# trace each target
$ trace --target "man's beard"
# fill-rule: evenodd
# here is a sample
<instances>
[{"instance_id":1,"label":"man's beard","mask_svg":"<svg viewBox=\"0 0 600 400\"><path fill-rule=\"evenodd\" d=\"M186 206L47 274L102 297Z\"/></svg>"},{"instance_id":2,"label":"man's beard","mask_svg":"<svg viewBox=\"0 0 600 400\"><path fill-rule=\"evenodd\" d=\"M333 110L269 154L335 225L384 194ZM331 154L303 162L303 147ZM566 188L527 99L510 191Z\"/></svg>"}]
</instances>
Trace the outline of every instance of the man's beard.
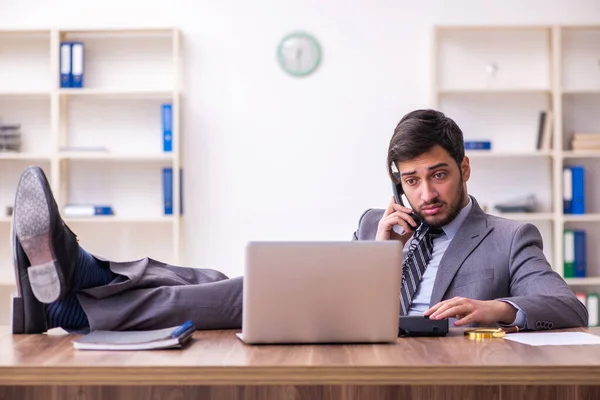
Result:
<instances>
[{"instance_id":1,"label":"man's beard","mask_svg":"<svg viewBox=\"0 0 600 400\"><path fill-rule=\"evenodd\" d=\"M446 216L442 218L433 216L433 220L428 221L425 217L420 211L415 211L422 221L423 221L428 225L433 228L440 228L448 224L454 220L460 212L462 208L462 204L464 197L465 193L462 176L460 182L458 189L458 195L453 203L448 205L448 212ZM434 202L426 203L422 204L422 206L431 206L447 204L439 201L432 201Z\"/></svg>"}]
</instances>

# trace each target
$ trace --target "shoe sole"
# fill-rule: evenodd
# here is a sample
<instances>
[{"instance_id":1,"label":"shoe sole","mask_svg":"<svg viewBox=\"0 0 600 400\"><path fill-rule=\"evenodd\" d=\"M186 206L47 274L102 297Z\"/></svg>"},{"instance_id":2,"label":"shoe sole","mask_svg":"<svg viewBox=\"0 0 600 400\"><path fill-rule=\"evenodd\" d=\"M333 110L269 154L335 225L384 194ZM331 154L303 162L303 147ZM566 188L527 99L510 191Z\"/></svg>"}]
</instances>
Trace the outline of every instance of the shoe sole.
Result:
<instances>
[{"instance_id":1,"label":"shoe sole","mask_svg":"<svg viewBox=\"0 0 600 400\"><path fill-rule=\"evenodd\" d=\"M62 283L62 272L54 255L52 244L52 223L50 207L45 188L45 178L35 169L28 169L23 173L18 186L15 202L14 217L14 227L17 238L30 263L27 272L33 294L42 303L52 303L60 298Z\"/></svg>"}]
</instances>

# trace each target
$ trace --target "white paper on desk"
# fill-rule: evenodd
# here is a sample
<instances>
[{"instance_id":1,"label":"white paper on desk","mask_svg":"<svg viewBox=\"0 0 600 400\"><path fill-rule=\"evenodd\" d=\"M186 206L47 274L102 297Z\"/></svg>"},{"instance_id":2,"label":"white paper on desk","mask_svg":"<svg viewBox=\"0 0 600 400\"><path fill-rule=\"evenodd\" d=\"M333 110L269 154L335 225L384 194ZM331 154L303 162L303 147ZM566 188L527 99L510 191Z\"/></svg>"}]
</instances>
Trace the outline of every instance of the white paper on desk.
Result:
<instances>
[{"instance_id":1,"label":"white paper on desk","mask_svg":"<svg viewBox=\"0 0 600 400\"><path fill-rule=\"evenodd\" d=\"M600 336L590 334L581 332L544 332L542 333L513 333L505 335L504 339L533 346L554 345L581 345L600 344Z\"/></svg>"}]
</instances>

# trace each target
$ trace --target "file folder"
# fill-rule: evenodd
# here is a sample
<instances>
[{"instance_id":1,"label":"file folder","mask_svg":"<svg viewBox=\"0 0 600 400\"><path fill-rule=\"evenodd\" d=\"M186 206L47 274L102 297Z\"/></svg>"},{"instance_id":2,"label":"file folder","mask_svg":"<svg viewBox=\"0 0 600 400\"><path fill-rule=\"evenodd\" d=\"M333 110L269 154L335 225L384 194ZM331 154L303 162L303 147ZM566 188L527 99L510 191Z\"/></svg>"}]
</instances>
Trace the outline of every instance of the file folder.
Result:
<instances>
[{"instance_id":1,"label":"file folder","mask_svg":"<svg viewBox=\"0 0 600 400\"><path fill-rule=\"evenodd\" d=\"M587 276L587 263L586 236L586 232L582 230L573 230L574 238L574 277L582 278Z\"/></svg>"},{"instance_id":2,"label":"file folder","mask_svg":"<svg viewBox=\"0 0 600 400\"><path fill-rule=\"evenodd\" d=\"M572 169L569 167L565 167L563 170L563 210L564 214L573 214L573 178Z\"/></svg>"},{"instance_id":3,"label":"file folder","mask_svg":"<svg viewBox=\"0 0 600 400\"><path fill-rule=\"evenodd\" d=\"M573 230L565 230L563 236L564 234L564 249L563 272L563 278L571 278L575 277L575 234Z\"/></svg>"},{"instance_id":4,"label":"file folder","mask_svg":"<svg viewBox=\"0 0 600 400\"><path fill-rule=\"evenodd\" d=\"M172 152L172 104L166 103L161 106L161 111L163 134L163 152Z\"/></svg>"},{"instance_id":5,"label":"file folder","mask_svg":"<svg viewBox=\"0 0 600 400\"><path fill-rule=\"evenodd\" d=\"M72 83L71 87L78 88L83 88L84 70L84 44L81 42L73 42L71 47L72 63L71 71L72 73Z\"/></svg>"},{"instance_id":6,"label":"file folder","mask_svg":"<svg viewBox=\"0 0 600 400\"><path fill-rule=\"evenodd\" d=\"M572 214L585 214L585 192L584 171L584 167L581 165L571 166L572 174Z\"/></svg>"},{"instance_id":7,"label":"file folder","mask_svg":"<svg viewBox=\"0 0 600 400\"><path fill-rule=\"evenodd\" d=\"M61 42L60 47L60 88L67 88L71 87L71 69L72 65L71 48L71 42Z\"/></svg>"},{"instance_id":8,"label":"file folder","mask_svg":"<svg viewBox=\"0 0 600 400\"><path fill-rule=\"evenodd\" d=\"M164 214L167 215L173 215L173 171L171 167L166 167L162 169L163 192L163 196Z\"/></svg>"}]
</instances>

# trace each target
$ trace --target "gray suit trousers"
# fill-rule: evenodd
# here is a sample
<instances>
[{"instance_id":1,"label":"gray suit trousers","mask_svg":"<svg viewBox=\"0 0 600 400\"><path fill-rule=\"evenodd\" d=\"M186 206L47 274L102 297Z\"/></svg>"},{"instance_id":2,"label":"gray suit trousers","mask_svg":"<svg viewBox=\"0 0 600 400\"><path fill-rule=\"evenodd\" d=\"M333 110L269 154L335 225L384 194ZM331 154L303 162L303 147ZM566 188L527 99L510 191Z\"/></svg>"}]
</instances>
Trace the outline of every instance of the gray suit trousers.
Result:
<instances>
[{"instance_id":1,"label":"gray suit trousers","mask_svg":"<svg viewBox=\"0 0 600 400\"><path fill-rule=\"evenodd\" d=\"M77 292L78 298L88 318L91 330L141 330L165 328L180 324L191 319L198 329L227 329L240 328L242 324L242 304L243 282L242 277L230 279L220 272L213 270L173 266L148 258L130 262L110 262L110 269L119 276L109 284L87 289Z\"/></svg>"}]
</instances>

